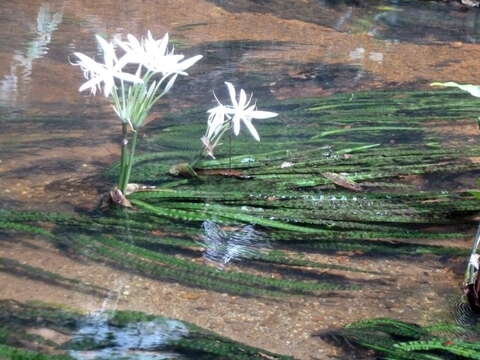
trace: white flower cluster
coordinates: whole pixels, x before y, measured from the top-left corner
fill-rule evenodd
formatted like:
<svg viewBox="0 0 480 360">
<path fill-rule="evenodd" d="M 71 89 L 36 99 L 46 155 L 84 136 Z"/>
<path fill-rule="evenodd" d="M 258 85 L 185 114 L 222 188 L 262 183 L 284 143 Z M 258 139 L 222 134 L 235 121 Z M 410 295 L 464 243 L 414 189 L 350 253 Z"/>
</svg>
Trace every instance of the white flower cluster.
<svg viewBox="0 0 480 360">
<path fill-rule="evenodd" d="M 74 65 L 79 65 L 83 71 L 87 81 L 80 87 L 79 91 L 90 90 L 92 94 L 95 94 L 97 89 L 101 89 L 102 85 L 104 94 L 107 97 L 116 89 L 115 78 L 132 83 L 142 83 L 145 81 L 140 76 L 142 66 L 150 73 L 161 73 L 164 78 L 173 75 L 173 80 L 178 74 L 185 75 L 188 74 L 184 71 L 201 59 L 203 55 L 197 55 L 188 59 L 184 60 L 184 55 L 174 54 L 174 49 L 168 51 L 168 44 L 169 38 L 167 33 L 162 39 L 158 40 L 153 39 L 151 32 L 149 31 L 146 38 L 139 41 L 135 36 L 129 34 L 126 41 L 117 40 L 108 42 L 97 34 L 96 38 L 102 49 L 104 56 L 104 62 L 100 63 L 81 53 L 75 51 L 74 55 L 80 60 Z M 127 64 L 138 64 L 139 66 L 135 74 L 122 71 Z M 116 44 L 124 50 L 124 55 L 119 58 L 115 51 Z M 170 88 L 175 80 L 169 82 Z"/>
<path fill-rule="evenodd" d="M 74 55 L 80 60 L 74 64 L 80 66 L 87 81 L 79 87 L 79 91 L 89 90 L 94 96 L 99 89 L 107 97 L 112 97 L 114 110 L 124 124 L 129 124 L 132 130 L 136 131 L 143 123 L 155 102 L 169 91 L 173 85 L 178 75 L 188 75 L 185 71 L 203 57 L 198 55 L 185 59 L 183 55 L 174 53 L 174 48 L 168 49 L 169 38 L 168 34 L 156 41 L 149 30 L 146 37 L 139 40 L 131 34 L 127 35 L 127 41 L 117 40 L 109 42 L 97 35 L 97 40 L 103 52 L 104 62 L 98 62 L 84 54 L 75 51 Z M 242 121 L 256 141 L 260 141 L 260 136 L 252 123 L 252 119 L 266 119 L 279 115 L 272 112 L 256 110 L 256 103 L 252 103 L 252 96 L 248 98 L 245 90 L 241 89 L 237 100 L 237 95 L 234 85 L 225 81 L 232 105 L 224 105 L 217 99 L 218 105 L 208 111 L 207 131 L 201 139 L 206 154 L 214 158 L 213 151 L 226 131 L 232 129 L 235 135 L 239 135 Z M 124 70 L 128 64 L 136 65 L 136 71 L 130 72 Z M 117 56 L 116 48 L 120 48 L 123 53 L 122 57 Z M 157 93 L 162 86 L 164 91 Z"/>
<path fill-rule="evenodd" d="M 246 91 L 242 88 L 237 101 L 236 89 L 231 82 L 225 82 L 230 96 L 231 105 L 224 105 L 217 99 L 218 105 L 207 111 L 209 115 L 207 125 L 207 130 L 205 134 L 201 139 L 204 145 L 204 149 L 205 153 L 214 158 L 213 151 L 218 144 L 221 137 L 228 129 L 233 128 L 234 135 L 239 136 L 241 122 L 243 122 L 253 137 L 258 141 L 260 141 L 259 135 L 252 123 L 252 119 L 265 119 L 277 116 L 277 113 L 265 111 L 256 110 L 256 103 L 251 104 L 252 96 L 247 99 Z"/>
</svg>

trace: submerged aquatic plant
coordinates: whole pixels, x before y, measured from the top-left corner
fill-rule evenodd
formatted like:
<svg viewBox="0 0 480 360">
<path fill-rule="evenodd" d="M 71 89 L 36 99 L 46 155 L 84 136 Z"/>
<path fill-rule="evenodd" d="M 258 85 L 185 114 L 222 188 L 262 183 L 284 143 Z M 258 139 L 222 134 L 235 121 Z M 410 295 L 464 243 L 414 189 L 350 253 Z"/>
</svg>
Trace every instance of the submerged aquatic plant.
<svg viewBox="0 0 480 360">
<path fill-rule="evenodd" d="M 175 54 L 173 48 L 169 51 L 168 44 L 169 38 L 167 33 L 161 40 L 155 40 L 149 31 L 147 37 L 140 40 L 129 33 L 126 41 L 117 40 L 109 42 L 97 35 L 97 40 L 103 52 L 104 62 L 98 62 L 84 54 L 75 51 L 74 55 L 80 60 L 75 64 L 81 67 L 87 81 L 79 87 L 79 91 L 89 90 L 94 96 L 100 89 L 105 97 L 111 98 L 114 110 L 121 121 L 123 137 L 121 151 L 121 159 L 119 168 L 118 187 L 109 193 L 109 200 L 124 206 L 131 206 L 125 197 L 131 174 L 139 130 L 156 102 L 171 89 L 178 75 L 188 75 L 185 71 L 203 57 L 199 54 L 185 60 L 183 55 Z M 252 123 L 252 119 L 265 119 L 275 117 L 277 113 L 257 110 L 256 103 L 252 104 L 252 95 L 249 99 L 244 89 L 240 90 L 238 97 L 234 85 L 225 81 L 232 104 L 224 105 L 217 99 L 218 105 L 208 111 L 209 115 L 206 133 L 201 139 L 206 154 L 214 158 L 214 150 L 223 135 L 230 130 L 238 136 L 242 122 L 255 139 L 260 142 L 260 136 Z M 119 58 L 116 51 L 117 46 L 124 52 Z M 136 65 L 136 70 L 131 73 L 129 65 Z"/>
<path fill-rule="evenodd" d="M 162 360 L 171 359 L 220 360 L 224 359 L 239 360 L 295 360 L 291 357 L 277 354 L 237 342 L 187 322 L 133 311 L 108 311 L 98 312 L 91 315 L 84 315 L 59 306 L 36 303 L 24 303 L 8 300 L 0 300 L 0 359 L 31 360 L 84 360 L 91 359 L 126 360 Z M 52 341 L 48 334 L 61 332 L 68 339 Z M 29 332 L 33 328 L 41 328 L 47 330 L 33 337 Z"/>
<path fill-rule="evenodd" d="M 480 359 L 480 348 L 478 340 L 480 334 L 478 327 L 465 327 L 451 323 L 440 323 L 422 327 L 418 325 L 389 318 L 364 319 L 352 323 L 339 330 L 329 331 L 317 335 L 327 340 L 333 341 L 344 340 L 343 345 L 349 345 L 350 354 L 352 344 L 375 351 L 381 359 L 402 360 L 410 359 L 415 360 L 471 359 Z"/>
<path fill-rule="evenodd" d="M 127 41 L 108 42 L 97 34 L 96 38 L 104 54 L 104 63 L 97 62 L 86 55 L 78 52 L 73 54 L 80 60 L 74 64 L 80 66 L 87 81 L 80 87 L 79 91 L 89 90 L 94 96 L 98 89 L 102 91 L 104 96 L 112 99 L 114 110 L 123 124 L 122 131 L 123 135 L 120 170 L 118 185 L 121 194 L 125 194 L 133 165 L 138 133 L 154 104 L 171 89 L 178 75 L 187 75 L 186 70 L 202 58 L 200 54 L 184 60 L 184 55 L 175 54 L 173 48 L 169 51 L 168 46 L 169 37 L 167 33 L 161 40 L 155 40 L 149 31 L 147 37 L 139 40 L 130 33 L 127 37 Z M 138 65 L 134 74 L 124 69 L 130 64 Z M 116 50 L 117 44 L 124 52 L 123 56 L 117 57 Z"/>
</svg>

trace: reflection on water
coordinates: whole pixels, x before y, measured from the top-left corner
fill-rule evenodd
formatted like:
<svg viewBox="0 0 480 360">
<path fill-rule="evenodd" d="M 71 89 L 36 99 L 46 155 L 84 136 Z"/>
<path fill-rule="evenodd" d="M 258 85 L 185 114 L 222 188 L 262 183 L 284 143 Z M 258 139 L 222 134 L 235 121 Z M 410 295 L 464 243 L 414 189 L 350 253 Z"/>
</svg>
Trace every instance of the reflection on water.
<svg viewBox="0 0 480 360">
<path fill-rule="evenodd" d="M 56 12 L 52 10 L 47 2 L 40 6 L 36 20 L 36 26 L 33 34 L 34 38 L 28 44 L 25 50 L 15 50 L 11 63 L 9 72 L 0 82 L 0 105 L 5 105 L 11 107 L 15 106 L 22 102 L 23 97 L 28 96 L 29 89 L 28 89 L 32 73 L 33 61 L 44 57 L 48 51 L 48 45 L 51 41 L 53 32 L 57 30 L 63 19 L 63 10 Z"/>
<path fill-rule="evenodd" d="M 217 224 L 212 221 L 205 221 L 202 225 L 204 232 L 201 236 L 201 244 L 204 248 L 203 256 L 207 261 L 211 261 L 219 267 L 222 267 L 233 261 L 243 259 L 253 258 L 261 253 L 265 249 L 269 247 L 268 243 L 261 232 L 255 230 L 253 226 L 249 225 L 227 231 L 220 228 Z"/>
<path fill-rule="evenodd" d="M 294 19 L 330 27 L 338 31 L 351 32 L 363 32 L 379 38 L 400 41 L 430 42 L 435 41 L 466 41 L 476 43 L 480 38 L 479 12 L 474 9 L 459 6 L 453 1 L 449 3 L 434 1 L 403 1 L 397 0 L 377 1 L 336 1 L 312 0 L 308 1 L 282 0 L 273 0 L 266 2 L 243 0 L 209 0 L 231 11 L 270 13 L 285 19 Z"/>
<path fill-rule="evenodd" d="M 189 334 L 188 328 L 182 323 L 178 321 L 169 319 L 157 319 L 149 321 L 130 323 L 123 327 L 117 327 L 109 324 L 109 314 L 104 312 L 97 312 L 81 320 L 77 331 L 73 334 L 73 338 L 69 346 L 75 348 L 87 347 L 94 350 L 72 350 L 68 352 L 74 359 L 81 360 L 120 359 L 125 358 L 131 360 L 149 360 L 176 359 L 180 356 L 172 352 L 159 352 L 159 350 Z"/>
</svg>

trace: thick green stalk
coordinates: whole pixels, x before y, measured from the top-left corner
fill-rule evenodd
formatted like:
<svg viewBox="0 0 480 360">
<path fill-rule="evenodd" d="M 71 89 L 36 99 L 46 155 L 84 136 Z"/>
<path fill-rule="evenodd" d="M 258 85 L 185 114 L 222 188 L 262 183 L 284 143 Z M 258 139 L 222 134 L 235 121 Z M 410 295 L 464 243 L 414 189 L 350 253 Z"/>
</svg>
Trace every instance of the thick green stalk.
<svg viewBox="0 0 480 360">
<path fill-rule="evenodd" d="M 118 185 L 119 187 L 122 191 L 123 192 L 126 186 L 126 179 L 128 160 L 128 124 L 124 123 L 123 122 L 122 129 L 122 134 L 121 155 L 120 172 L 119 176 Z"/>
<path fill-rule="evenodd" d="M 121 184 L 120 189 L 125 195 L 125 191 L 128 184 L 131 173 L 132 167 L 133 166 L 135 150 L 137 141 L 138 133 L 136 130 L 133 134 L 132 141 L 131 140 L 130 150 L 128 151 L 128 155 L 125 160 L 127 161 L 125 168 L 125 176 L 122 183 Z"/>
</svg>

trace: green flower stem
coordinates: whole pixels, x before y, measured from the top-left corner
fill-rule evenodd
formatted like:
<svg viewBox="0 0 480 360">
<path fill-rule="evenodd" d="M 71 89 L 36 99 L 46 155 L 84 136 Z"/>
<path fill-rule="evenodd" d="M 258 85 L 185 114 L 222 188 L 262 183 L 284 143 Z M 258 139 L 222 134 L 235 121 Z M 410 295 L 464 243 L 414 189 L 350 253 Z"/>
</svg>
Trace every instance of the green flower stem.
<svg viewBox="0 0 480 360">
<path fill-rule="evenodd" d="M 138 136 L 138 132 L 136 130 L 133 134 L 133 135 L 131 143 L 130 148 L 125 157 L 125 159 L 124 159 L 122 155 L 122 165 L 121 174 L 124 174 L 124 177 L 121 176 L 122 181 L 120 184 L 120 189 L 125 195 L 125 191 L 128 184 L 131 173 L 132 167 L 133 166 L 135 150 Z M 125 164 L 123 164 L 124 162 L 125 161 Z"/>
<path fill-rule="evenodd" d="M 122 136 L 121 153 L 121 157 L 120 172 L 119 176 L 118 185 L 120 189 L 124 188 L 126 186 L 125 183 L 126 167 L 127 163 L 128 147 L 128 124 L 124 123 L 123 122 L 122 129 Z"/>
</svg>

